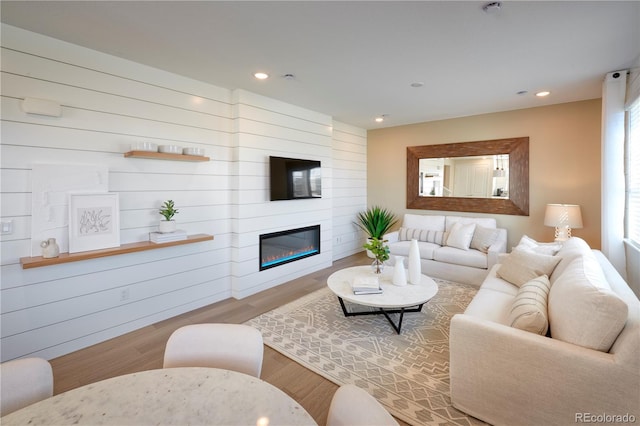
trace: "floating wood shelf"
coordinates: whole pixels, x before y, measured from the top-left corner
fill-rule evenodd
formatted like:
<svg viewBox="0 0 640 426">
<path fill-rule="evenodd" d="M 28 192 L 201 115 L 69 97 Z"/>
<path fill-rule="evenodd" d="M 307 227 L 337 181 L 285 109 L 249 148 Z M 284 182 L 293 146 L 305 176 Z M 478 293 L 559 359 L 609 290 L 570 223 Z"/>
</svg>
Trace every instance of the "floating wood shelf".
<svg viewBox="0 0 640 426">
<path fill-rule="evenodd" d="M 150 250 L 168 247 L 207 241 L 215 239 L 212 235 L 204 234 L 195 234 L 189 236 L 184 240 L 174 241 L 163 243 L 155 243 L 147 241 L 124 244 L 118 247 L 75 253 L 61 253 L 57 258 L 29 257 L 24 257 L 20 259 L 23 269 L 27 269 L 46 266 L 79 261 L 111 256 Z"/>
<path fill-rule="evenodd" d="M 124 157 L 142 158 L 151 159 L 166 160 L 179 161 L 200 162 L 209 161 L 211 158 L 204 156 L 200 156 L 180 154 L 175 154 L 155 152 L 145 151 L 131 151 L 124 153 Z"/>
</svg>

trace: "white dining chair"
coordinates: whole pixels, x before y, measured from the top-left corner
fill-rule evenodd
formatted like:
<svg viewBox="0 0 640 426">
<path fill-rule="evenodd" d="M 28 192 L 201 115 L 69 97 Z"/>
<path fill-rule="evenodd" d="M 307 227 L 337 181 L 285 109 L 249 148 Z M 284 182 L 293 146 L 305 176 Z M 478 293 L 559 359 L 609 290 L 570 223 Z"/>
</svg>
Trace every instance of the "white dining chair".
<svg viewBox="0 0 640 426">
<path fill-rule="evenodd" d="M 398 426 L 398 422 L 389 413 L 376 399 L 363 389 L 351 384 L 347 384 L 338 388 L 332 399 L 328 413 L 327 426 Z"/>
<path fill-rule="evenodd" d="M 31 357 L 9 361 L 0 364 L 0 417 L 24 407 L 52 396 L 53 394 L 53 375 L 51 366 L 47 360 L 40 358 Z"/>
<path fill-rule="evenodd" d="M 178 367 L 211 367 L 232 370 L 255 376 L 260 377 L 264 352 L 262 335 L 260 331 L 250 326 L 238 324 L 195 324 L 182 327 L 173 332 L 166 344 L 163 367 L 167 368 Z"/>
</svg>

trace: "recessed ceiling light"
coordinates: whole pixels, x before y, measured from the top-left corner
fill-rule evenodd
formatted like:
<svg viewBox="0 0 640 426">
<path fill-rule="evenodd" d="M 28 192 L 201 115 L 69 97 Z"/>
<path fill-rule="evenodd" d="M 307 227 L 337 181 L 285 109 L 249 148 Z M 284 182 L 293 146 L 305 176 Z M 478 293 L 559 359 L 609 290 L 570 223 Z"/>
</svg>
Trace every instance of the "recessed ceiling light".
<svg viewBox="0 0 640 426">
<path fill-rule="evenodd" d="M 379 123 L 383 122 L 388 115 L 387 114 L 383 114 L 375 118 L 375 120 L 378 124 Z"/>
<path fill-rule="evenodd" d="M 268 78 L 270 76 L 266 73 L 262 72 L 256 72 L 255 74 L 254 72 L 254 77 L 260 80 L 263 80 Z"/>
<path fill-rule="evenodd" d="M 410 84 L 410 86 L 416 88 L 423 87 L 425 83 L 423 82 L 414 82 Z"/>
<path fill-rule="evenodd" d="M 541 91 L 534 94 L 538 97 L 545 97 L 549 95 L 550 95 L 551 92 L 549 91 Z"/>
</svg>

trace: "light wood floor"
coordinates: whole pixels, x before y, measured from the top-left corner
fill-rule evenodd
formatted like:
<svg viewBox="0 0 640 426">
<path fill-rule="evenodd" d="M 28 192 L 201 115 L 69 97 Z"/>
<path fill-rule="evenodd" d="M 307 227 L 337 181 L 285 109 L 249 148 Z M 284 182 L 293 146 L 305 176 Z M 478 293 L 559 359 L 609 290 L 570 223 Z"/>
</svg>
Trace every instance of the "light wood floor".
<svg viewBox="0 0 640 426">
<path fill-rule="evenodd" d="M 172 332 L 183 325 L 210 322 L 241 323 L 325 286 L 327 277 L 333 272 L 346 267 L 371 263 L 363 252 L 337 261 L 330 267 L 254 295 L 241 300 L 228 299 L 164 321 L 143 328 L 127 334 L 49 361 L 53 367 L 55 390 L 56 394 L 81 386 L 112 377 L 152 369 L 161 368 L 166 341 Z M 305 368 L 265 345 L 263 368 L 261 378 L 284 391 L 302 405 L 316 421 L 320 425 L 325 425 L 330 401 L 338 386 Z"/>
</svg>

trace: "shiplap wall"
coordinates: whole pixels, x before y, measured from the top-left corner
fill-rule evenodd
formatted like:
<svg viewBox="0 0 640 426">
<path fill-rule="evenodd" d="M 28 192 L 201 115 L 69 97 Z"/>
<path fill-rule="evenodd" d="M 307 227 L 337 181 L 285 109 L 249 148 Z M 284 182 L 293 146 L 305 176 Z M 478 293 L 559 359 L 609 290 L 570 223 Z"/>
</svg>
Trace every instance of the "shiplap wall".
<svg viewBox="0 0 640 426">
<path fill-rule="evenodd" d="M 231 296 L 242 297 L 329 265 L 331 261 L 360 250 L 348 224 L 335 231 L 333 221 L 352 222 L 348 215 L 365 207 L 366 131 L 335 123 L 329 117 L 243 91 L 234 92 L 2 24 L 2 100 L 0 213 L 3 221 L 13 220 L 14 232 L 1 236 L 0 255 L 1 361 L 29 355 L 52 358 Z M 29 255 L 31 216 L 31 166 L 36 162 L 66 164 L 106 164 L 109 169 L 109 190 L 120 194 L 121 243 L 145 240 L 149 231 L 157 230 L 158 208 L 162 200 L 174 199 L 179 207 L 178 226 L 190 233 L 213 233 L 214 241 L 40 268 L 22 270 L 18 258 Z M 323 199 L 268 202 L 268 154 L 322 159 L 323 165 Z M 262 272 L 258 272 L 258 234 L 290 227 L 321 223 L 323 254 Z M 131 143 L 139 141 L 204 148 L 211 162 L 195 163 L 123 158 Z M 62 118 L 27 115 L 19 109 L 23 97 L 54 99 L 64 105 Z M 355 195 L 334 208 L 333 163 L 337 165 L 339 193 Z"/>
</svg>

